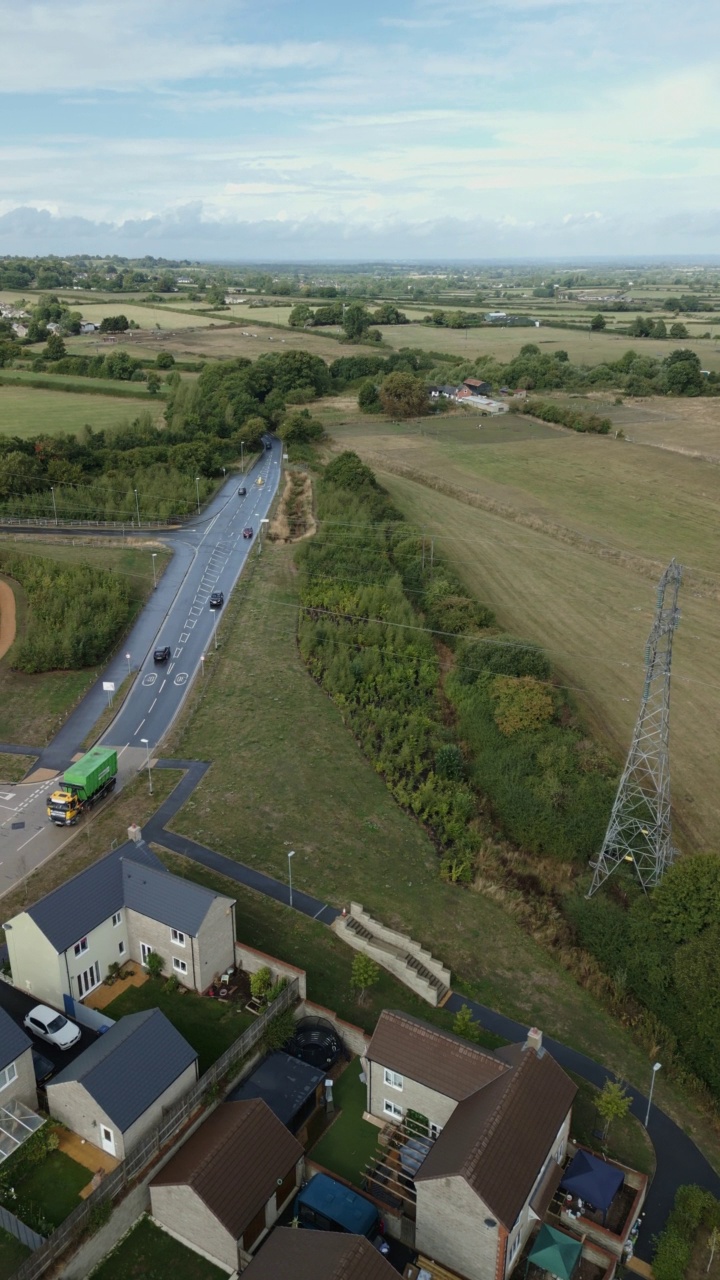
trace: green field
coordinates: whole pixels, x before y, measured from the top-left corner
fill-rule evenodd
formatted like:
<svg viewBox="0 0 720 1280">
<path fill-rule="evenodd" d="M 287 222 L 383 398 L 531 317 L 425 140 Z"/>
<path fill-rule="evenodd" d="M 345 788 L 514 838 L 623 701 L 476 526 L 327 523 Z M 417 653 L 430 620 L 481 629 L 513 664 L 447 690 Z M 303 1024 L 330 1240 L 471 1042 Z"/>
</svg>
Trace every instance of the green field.
<svg viewBox="0 0 720 1280">
<path fill-rule="evenodd" d="M 201 314 L 188 314 L 182 310 L 178 311 L 158 305 L 145 304 L 139 305 L 118 295 L 110 301 L 79 304 L 74 298 L 67 299 L 69 305 L 82 312 L 83 320 L 96 323 L 109 316 L 125 315 L 128 321 L 133 321 L 143 329 L 155 329 L 172 330 L 205 325 L 213 322 Z M 97 340 L 99 335 L 87 335 Z"/>
<path fill-rule="evenodd" d="M 0 663 L 0 742 L 14 742 L 41 747 L 47 744 L 69 713 L 84 695 L 98 676 L 100 668 L 93 667 L 80 671 L 58 671 L 31 675 L 10 670 L 11 651 Z M 0 537 L 0 548 L 34 554 L 61 562 L 95 564 L 122 574 L 130 580 L 138 609 L 153 588 L 152 551 L 157 551 L 157 571 L 162 572 L 169 558 L 165 548 L 148 545 L 147 550 L 110 545 L 95 546 L 82 542 L 45 542 L 38 539 L 15 539 L 7 535 Z M 27 607 L 24 593 L 13 583 L 16 600 L 18 634 L 22 633 Z"/>
<path fill-rule="evenodd" d="M 416 937 L 452 968 L 454 987 L 525 1022 L 531 1022 L 608 1064 L 637 1085 L 646 1084 L 646 1058 L 629 1037 L 499 905 L 482 894 L 456 888 L 438 880 L 436 855 L 423 829 L 398 807 L 371 765 L 360 754 L 336 707 L 307 675 L 296 651 L 297 586 L 290 549 L 271 544 L 229 605 L 221 631 L 221 648 L 207 664 L 207 682 L 194 695 L 167 747 L 168 754 L 212 760 L 214 765 L 172 824 L 172 828 L 285 881 L 288 849 L 294 849 L 293 885 L 340 906 L 358 900 L 387 923 Z M 701 1127 L 665 1081 L 665 1101 L 691 1132 Z M 289 923 L 275 938 L 277 953 L 306 968 L 305 959 L 295 946 L 289 954 L 283 938 L 295 928 Z"/>
<path fill-rule="evenodd" d="M 672 737 L 673 796 L 678 840 L 684 850 L 719 847 L 720 817 L 714 780 L 717 772 L 717 725 L 720 714 L 720 651 L 716 643 L 720 595 L 720 494 L 715 465 L 660 448 L 562 431 L 527 439 L 497 438 L 513 430 L 512 417 L 472 426 L 472 415 L 395 425 L 330 408 L 327 420 L 337 447 L 355 448 L 376 471 L 403 512 L 442 547 L 476 596 L 491 606 L 506 629 L 542 644 L 596 731 L 620 762 L 627 751 L 642 691 L 644 650 L 653 617 L 656 582 L 673 555 L 687 567 L 681 594 L 682 623 L 676 636 L 673 678 Z M 677 416 L 688 415 L 687 435 L 692 440 L 692 412 L 719 402 L 670 401 Z"/>
<path fill-rule="evenodd" d="M 25 385 L 0 385 L 0 434 L 27 438 L 42 434 L 77 433 L 86 423 L 99 430 L 114 426 L 137 415 L 141 407 L 132 396 L 122 397 L 38 389 Z M 142 410 L 150 412 L 157 420 L 163 412 L 163 402 L 149 397 L 145 391 L 142 397 Z"/>
</svg>

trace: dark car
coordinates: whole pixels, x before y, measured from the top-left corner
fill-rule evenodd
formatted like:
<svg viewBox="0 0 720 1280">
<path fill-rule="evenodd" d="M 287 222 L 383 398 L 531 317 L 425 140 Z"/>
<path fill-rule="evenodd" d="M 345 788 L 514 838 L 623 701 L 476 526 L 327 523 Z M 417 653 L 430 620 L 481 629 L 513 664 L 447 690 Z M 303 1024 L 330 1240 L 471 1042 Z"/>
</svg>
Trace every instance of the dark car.
<svg viewBox="0 0 720 1280">
<path fill-rule="evenodd" d="M 241 486 L 238 490 L 238 496 L 243 497 L 247 496 L 247 490 L 245 486 Z"/>
<path fill-rule="evenodd" d="M 210 597 L 209 602 L 209 608 L 219 608 L 223 606 L 224 602 L 224 596 L 223 592 L 213 592 Z"/>
<path fill-rule="evenodd" d="M 171 656 L 171 648 L 168 646 L 155 649 L 153 657 L 155 663 L 163 663 L 169 660 Z"/>
<path fill-rule="evenodd" d="M 269 452 L 272 448 L 272 441 L 266 439 L 265 444 L 265 450 Z"/>
<path fill-rule="evenodd" d="M 33 1048 L 32 1057 L 36 1084 L 41 1085 L 51 1077 L 55 1070 L 55 1064 L 38 1051 Z"/>
<path fill-rule="evenodd" d="M 248 539 L 252 539 L 254 530 L 249 526 L 243 529 L 243 538 Z"/>
</svg>

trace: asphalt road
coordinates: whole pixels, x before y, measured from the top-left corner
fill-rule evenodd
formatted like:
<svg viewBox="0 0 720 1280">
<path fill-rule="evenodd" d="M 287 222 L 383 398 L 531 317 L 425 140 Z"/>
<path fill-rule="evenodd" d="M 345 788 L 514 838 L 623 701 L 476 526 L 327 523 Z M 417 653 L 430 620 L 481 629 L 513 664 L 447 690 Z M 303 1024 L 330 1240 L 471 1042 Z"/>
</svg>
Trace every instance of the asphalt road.
<svg viewBox="0 0 720 1280">
<path fill-rule="evenodd" d="M 174 554 L 171 561 L 121 649 L 46 749 L 40 752 L 37 767 L 62 773 L 106 708 L 108 695 L 102 684 L 113 683 L 117 690 L 130 672 L 136 676 L 120 710 L 100 741 L 119 750 L 119 787 L 135 776 L 169 730 L 194 679 L 204 677 L 204 656 L 214 643 L 214 631 L 222 611 L 208 608 L 211 592 L 223 591 L 226 604 L 250 554 L 257 554 L 262 525 L 278 487 L 281 471 L 281 443 L 273 440 L 272 450 L 266 451 L 243 480 L 235 473 L 220 489 L 194 526 L 161 535 Z M 54 783 L 45 781 L 8 786 L 0 791 L 0 895 L 67 844 L 80 828 L 57 828 L 48 821 L 45 802 Z M 173 654 L 166 664 L 154 664 L 153 650 L 169 645 Z M 254 530 L 252 539 L 242 537 L 246 526 Z M 242 483 L 248 489 L 245 498 L 237 495 Z"/>
</svg>

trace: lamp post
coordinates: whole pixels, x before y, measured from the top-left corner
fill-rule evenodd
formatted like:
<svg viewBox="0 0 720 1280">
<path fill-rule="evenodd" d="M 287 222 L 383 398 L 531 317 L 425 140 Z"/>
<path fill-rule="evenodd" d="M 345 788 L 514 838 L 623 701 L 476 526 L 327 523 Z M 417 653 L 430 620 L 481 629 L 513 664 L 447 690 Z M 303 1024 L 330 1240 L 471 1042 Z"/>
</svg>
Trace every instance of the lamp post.
<svg viewBox="0 0 720 1280">
<path fill-rule="evenodd" d="M 205 659 L 205 655 L 204 653 L 200 655 L 201 667 L 201 672 L 204 680 L 204 674 L 205 670 L 204 665 Z"/>
<path fill-rule="evenodd" d="M 54 513 L 54 522 L 56 526 L 58 525 L 57 508 L 56 506 L 55 491 L 53 486 L 51 486 L 51 490 L 52 498 Z"/>
<path fill-rule="evenodd" d="M 199 485 L 199 481 L 200 477 L 197 475 L 195 479 L 196 485 L 197 509 L 197 513 L 200 514 L 200 506 Z"/>
<path fill-rule="evenodd" d="M 155 590 L 157 586 L 156 567 L 156 561 L 157 553 L 151 553 L 152 561 L 153 574 L 154 586 Z"/>
<path fill-rule="evenodd" d="M 152 795 L 153 791 L 151 768 L 149 750 L 149 740 L 146 738 L 141 738 L 141 742 L 146 748 L 146 765 L 148 774 L 149 790 L 149 794 Z"/>
<path fill-rule="evenodd" d="M 217 635 L 218 624 L 219 620 L 220 610 L 215 610 L 215 617 L 213 629 L 214 645 L 216 652 L 218 648 Z"/>
<path fill-rule="evenodd" d="M 128 676 L 130 676 L 131 672 L 130 661 L 131 663 L 131 655 L 129 652 L 125 655 L 128 667 Z"/>
<path fill-rule="evenodd" d="M 136 509 L 138 528 L 140 527 L 139 500 L 138 497 L 138 490 L 134 489 L 136 504 Z"/>
<path fill-rule="evenodd" d="M 244 475 L 244 441 L 241 441 L 241 471 Z"/>
<path fill-rule="evenodd" d="M 649 1094 L 647 1110 L 645 1120 L 645 1127 L 647 1128 L 649 1121 L 651 1107 L 655 1080 L 657 1072 L 661 1069 L 662 1064 L 658 1062 L 653 1063 L 650 1089 Z"/>
<path fill-rule="evenodd" d="M 288 870 L 289 892 L 289 905 L 292 910 L 293 907 L 293 899 L 292 876 L 292 859 L 295 855 L 295 850 L 288 851 Z"/>
</svg>

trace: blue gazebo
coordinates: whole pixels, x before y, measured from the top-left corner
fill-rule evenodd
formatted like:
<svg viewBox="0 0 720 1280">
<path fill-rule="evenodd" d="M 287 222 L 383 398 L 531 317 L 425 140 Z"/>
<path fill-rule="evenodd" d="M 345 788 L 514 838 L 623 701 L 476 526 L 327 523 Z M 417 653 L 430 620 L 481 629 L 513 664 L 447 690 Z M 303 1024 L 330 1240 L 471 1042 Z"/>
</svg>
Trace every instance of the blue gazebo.
<svg viewBox="0 0 720 1280">
<path fill-rule="evenodd" d="M 591 1153 L 580 1149 L 565 1172 L 560 1183 L 560 1189 L 581 1199 L 589 1205 L 603 1214 L 603 1223 L 611 1204 L 624 1181 L 623 1171 L 614 1165 L 607 1163 Z"/>
</svg>

